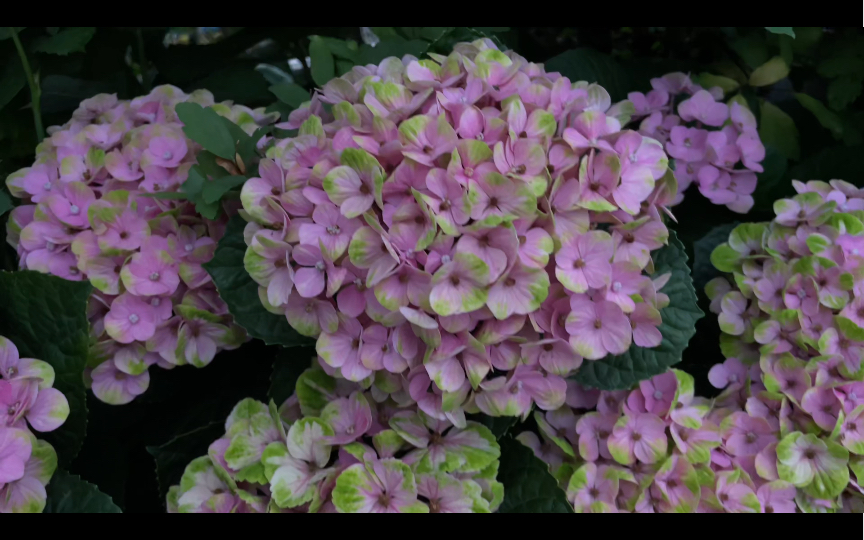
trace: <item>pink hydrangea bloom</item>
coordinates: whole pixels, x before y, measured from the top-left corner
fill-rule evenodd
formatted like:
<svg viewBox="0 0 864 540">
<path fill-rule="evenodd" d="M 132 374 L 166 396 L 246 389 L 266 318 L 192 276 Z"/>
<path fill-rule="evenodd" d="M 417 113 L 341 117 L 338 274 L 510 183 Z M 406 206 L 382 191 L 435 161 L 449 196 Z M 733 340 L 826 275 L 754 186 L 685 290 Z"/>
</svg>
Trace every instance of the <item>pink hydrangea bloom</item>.
<svg viewBox="0 0 864 540">
<path fill-rule="evenodd" d="M 95 287 L 91 323 L 94 356 L 111 365 L 93 371 L 94 391 L 99 398 L 113 404 L 126 403 L 148 388 L 147 368 L 154 363 L 166 368 L 185 364 L 206 365 L 219 350 L 238 347 L 244 339 L 202 265 L 212 259 L 218 241 L 224 230 L 225 220 L 208 221 L 196 213 L 193 204 L 185 200 L 150 198 L 148 194 L 179 191 L 201 148 L 187 139 L 174 109 L 177 104 L 188 101 L 212 107 L 248 131 L 274 119 L 241 106 L 215 104 L 210 93 L 202 90 L 188 95 L 173 87 L 163 86 L 129 102 L 104 94 L 84 101 L 67 124 L 50 128 L 50 135 L 37 149 L 35 165 L 8 176 L 6 183 L 12 194 L 26 202 L 13 213 L 20 232 L 8 237 L 20 254 L 21 268 L 48 273 L 70 280 L 87 280 Z M 288 304 L 292 274 L 283 271 L 269 277 L 268 301 L 280 307 Z M 326 248 L 344 252 L 353 231 L 349 228 L 340 235 L 321 234 Z M 323 208 L 312 218 L 317 226 L 337 228 L 344 223 Z M 301 213 L 312 203 L 297 203 L 297 198 L 285 195 L 281 199 Z M 184 334 L 201 330 L 207 339 L 184 339 Z M 281 172 L 262 163 L 262 174 L 268 177 Z M 212 319 L 205 324 L 201 320 L 201 311 Z"/>
</svg>

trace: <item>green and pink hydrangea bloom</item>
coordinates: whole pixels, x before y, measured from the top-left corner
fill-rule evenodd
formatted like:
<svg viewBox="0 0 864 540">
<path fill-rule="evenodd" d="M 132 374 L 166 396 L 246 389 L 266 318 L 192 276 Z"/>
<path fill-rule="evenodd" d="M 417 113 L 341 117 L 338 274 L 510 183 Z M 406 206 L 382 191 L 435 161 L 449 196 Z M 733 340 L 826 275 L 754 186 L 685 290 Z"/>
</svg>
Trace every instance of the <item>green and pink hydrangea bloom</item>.
<svg viewBox="0 0 864 540">
<path fill-rule="evenodd" d="M 48 273 L 70 280 L 88 280 L 95 288 L 91 302 L 99 306 L 90 311 L 95 364 L 91 366 L 92 388 L 99 399 L 112 404 L 129 403 L 149 387 L 148 367 L 154 364 L 167 369 L 186 364 L 206 366 L 219 350 L 235 348 L 244 340 L 202 265 L 212 259 L 226 220 L 208 220 L 197 214 L 193 204 L 181 198 L 152 198 L 154 194 L 179 192 L 201 148 L 187 138 L 175 111 L 176 104 L 189 101 L 214 108 L 220 115 L 243 122 L 242 130 L 257 129 L 256 122 L 271 123 L 274 118 L 241 106 L 216 104 L 207 90 L 185 94 L 175 87 L 164 86 L 131 101 L 118 100 L 115 96 L 101 95 L 84 101 L 67 124 L 49 128 L 50 137 L 38 147 L 35 164 L 10 175 L 6 182 L 11 193 L 25 202 L 14 211 L 10 222 L 17 233 L 8 236 L 20 255 L 21 268 Z M 272 286 L 267 299 L 277 306 L 285 306 L 291 291 L 291 272 L 275 272 L 265 278 Z M 211 316 L 205 323 L 178 308 L 182 305 L 196 306 L 203 297 Z"/>
<path fill-rule="evenodd" d="M 630 103 L 614 105 L 603 87 L 549 73 L 512 52 L 502 52 L 488 39 L 459 45 L 449 56 L 387 58 L 378 65 L 358 66 L 318 90 L 279 127 L 299 130 L 296 137 L 278 140 L 268 150 L 257 177 L 246 181 L 241 194 L 247 239 L 246 269 L 260 287 L 259 295 L 268 311 L 282 314 L 302 334 L 316 339 L 320 367 L 338 379 L 370 382 L 375 394 L 408 396 L 427 417 L 467 429 L 466 412 L 496 416 L 527 416 L 534 406 L 553 411 L 564 405 L 566 381 L 582 364 L 625 352 L 632 346 L 659 346 L 664 277 L 652 283 L 652 252 L 666 245 L 669 235 L 660 212 L 674 183 L 662 144 L 635 131 L 622 129 Z M 535 99 L 532 89 L 550 88 L 548 99 Z M 401 390 L 390 388 L 400 379 Z"/>
<path fill-rule="evenodd" d="M 68 402 L 62 393 L 53 388 L 55 373 L 51 365 L 41 360 L 20 357 L 17 347 L 9 340 L 0 335 L 0 423 L 0 513 L 41 513 L 45 507 L 47 499 L 46 488 L 57 467 L 57 455 L 50 443 L 36 438 L 36 434 L 55 431 L 67 420 L 70 411 Z"/>
<path fill-rule="evenodd" d="M 496 480 L 500 447 L 487 427 L 469 421 L 464 429 L 427 415 L 409 400 L 398 402 L 394 398 L 330 376 L 314 367 L 299 377 L 296 393 L 279 408 L 271 401 L 269 406 L 249 398 L 239 403 L 228 418 L 225 435 L 211 444 L 209 454 L 189 463 L 180 485 L 171 487 L 167 497 L 169 512 L 185 513 L 277 512 L 282 513 L 488 513 L 496 510 L 503 497 L 503 486 Z"/>
</svg>

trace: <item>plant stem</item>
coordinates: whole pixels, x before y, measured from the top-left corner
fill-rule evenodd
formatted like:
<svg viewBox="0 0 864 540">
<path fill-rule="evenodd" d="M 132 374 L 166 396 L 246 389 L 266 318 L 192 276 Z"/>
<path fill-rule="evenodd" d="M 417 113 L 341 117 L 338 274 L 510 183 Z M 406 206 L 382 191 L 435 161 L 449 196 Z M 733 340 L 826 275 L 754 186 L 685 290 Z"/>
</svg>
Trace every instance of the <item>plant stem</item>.
<svg viewBox="0 0 864 540">
<path fill-rule="evenodd" d="M 149 71 L 146 58 L 144 46 L 144 41 L 141 29 L 137 27 L 136 32 L 136 37 L 142 81 L 142 85 L 145 93 L 149 93 L 151 89 L 149 77 Z"/>
<path fill-rule="evenodd" d="M 41 90 L 37 81 L 34 77 L 24 49 L 14 27 L 9 27 L 12 39 L 15 45 L 27 79 L 31 95 L 31 105 L 38 142 L 41 142 L 45 137 L 45 133 L 41 116 Z"/>
</svg>

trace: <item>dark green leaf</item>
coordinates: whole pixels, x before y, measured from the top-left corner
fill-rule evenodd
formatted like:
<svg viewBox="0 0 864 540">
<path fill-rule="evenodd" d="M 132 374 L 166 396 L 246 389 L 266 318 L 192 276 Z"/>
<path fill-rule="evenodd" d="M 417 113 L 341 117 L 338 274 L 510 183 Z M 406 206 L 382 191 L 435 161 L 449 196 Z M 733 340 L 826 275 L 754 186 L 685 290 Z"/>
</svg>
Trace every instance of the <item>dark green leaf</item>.
<svg viewBox="0 0 864 540">
<path fill-rule="evenodd" d="M 829 130 L 833 134 L 835 138 L 840 138 L 843 133 L 843 127 L 841 119 L 835 113 L 831 111 L 820 101 L 806 94 L 796 92 L 795 97 L 802 106 L 813 113 L 822 126 Z"/>
<path fill-rule="evenodd" d="M 359 48 L 356 42 L 352 40 L 344 40 L 328 37 L 320 37 L 326 43 L 330 51 L 335 57 L 350 61 L 355 62 L 357 57 Z"/>
<path fill-rule="evenodd" d="M 255 70 L 262 74 L 262 75 L 269 84 L 274 85 L 285 83 L 293 83 L 294 79 L 292 75 L 287 72 L 282 68 L 269 64 L 263 63 L 256 66 Z"/>
<path fill-rule="evenodd" d="M 384 59 L 393 56 L 400 58 L 407 54 L 419 57 L 425 52 L 428 47 L 428 43 L 422 40 L 407 40 L 398 36 L 394 38 L 383 39 L 377 46 L 373 47 L 367 45 L 361 46 L 357 61 L 359 64 L 378 64 Z"/>
<path fill-rule="evenodd" d="M 59 468 L 55 473 L 47 487 L 47 503 L 44 513 L 96 514 L 107 513 L 122 513 L 121 509 L 115 504 L 109 496 L 99 491 L 97 487 L 83 480 L 76 475 L 70 474 Z"/>
<path fill-rule="evenodd" d="M 315 357 L 314 349 L 306 350 L 295 348 L 281 350 L 275 357 L 271 379 L 271 384 L 268 395 L 278 406 L 285 402 L 294 392 L 298 378 L 305 370 L 310 368 L 311 359 Z"/>
<path fill-rule="evenodd" d="M 706 284 L 711 280 L 724 274 L 715 268 L 710 259 L 712 253 L 717 246 L 729 241 L 729 237 L 732 231 L 739 223 L 737 221 L 732 223 L 721 225 L 713 229 L 704 237 L 694 243 L 693 282 L 697 291 L 703 291 Z"/>
<path fill-rule="evenodd" d="M 136 196 L 141 197 L 153 198 L 163 200 L 188 200 L 188 195 L 184 193 L 176 192 L 157 192 L 155 193 L 140 193 Z"/>
<path fill-rule="evenodd" d="M 246 223 L 240 216 L 234 216 L 229 223 L 225 235 L 220 242 L 213 259 L 204 266 L 211 276 L 220 293 L 221 297 L 227 304 L 237 324 L 246 329 L 251 337 L 264 340 L 268 344 L 277 344 L 289 347 L 314 345 L 314 341 L 301 336 L 289 326 L 286 317 L 268 312 L 260 302 L 257 285 L 245 270 L 243 261 L 247 247 L 245 243 L 243 233 Z"/>
<path fill-rule="evenodd" d="M 507 434 L 510 429 L 517 423 L 518 417 L 493 417 L 482 414 L 477 414 L 468 416 L 468 420 L 480 423 L 487 427 L 495 436 L 499 440 Z"/>
<path fill-rule="evenodd" d="M 117 92 L 117 86 L 111 81 L 93 81 L 80 79 L 63 75 L 51 75 L 44 78 L 41 82 L 41 105 L 43 114 L 66 112 L 76 109 L 82 100 L 92 97 L 97 94 Z"/>
<path fill-rule="evenodd" d="M 530 449 L 510 436 L 500 441 L 501 450 L 500 465 L 497 479 L 504 485 L 504 499 L 498 511 L 500 513 L 572 513 L 572 509 L 557 481 L 549 472 L 547 465 L 536 457 Z"/>
<path fill-rule="evenodd" d="M 12 202 L 8 194 L 4 191 L 0 190 L 0 218 L 7 212 L 13 208 Z"/>
<path fill-rule="evenodd" d="M 56 375 L 54 387 L 63 393 L 69 402 L 70 412 L 68 419 L 57 431 L 44 434 L 43 438 L 52 444 L 57 452 L 60 465 L 67 466 L 79 452 L 86 432 L 87 419 L 86 398 L 83 376 L 89 349 L 89 323 L 87 319 L 87 304 L 92 288 L 88 282 L 74 282 L 32 271 L 0 272 L 0 334 L 13 342 L 22 356 L 39 359 L 52 365 Z"/>
<path fill-rule="evenodd" d="M 15 57 L 10 57 L 7 61 L 6 65 L 0 78 L 0 110 L 4 107 L 23 89 L 26 84 L 26 78 L 20 62 Z"/>
<path fill-rule="evenodd" d="M 770 32 L 776 34 L 780 34 L 787 35 L 795 39 L 795 33 L 792 27 L 764 27 Z"/>
<path fill-rule="evenodd" d="M 224 435 L 225 431 L 224 422 L 214 422 L 176 437 L 170 441 L 160 446 L 148 446 L 147 451 L 153 456 L 156 466 L 156 474 L 159 485 L 160 497 L 164 499 L 170 487 L 179 483 L 187 465 L 194 459 L 208 454 L 208 448 L 216 440 Z"/>
<path fill-rule="evenodd" d="M 281 83 L 270 86 L 269 89 L 279 100 L 295 108 L 299 108 L 303 103 L 310 100 L 310 93 L 306 90 L 298 85 L 291 83 Z"/>
<path fill-rule="evenodd" d="M 762 161 L 763 173 L 757 173 L 758 182 L 753 194 L 754 202 L 754 211 L 773 212 L 773 204 L 776 200 L 790 195 L 794 193 L 791 182 L 789 182 L 786 174 L 789 160 L 772 144 L 766 143 L 766 158 Z"/>
<path fill-rule="evenodd" d="M 565 52 L 544 63 L 548 72 L 559 72 L 573 82 L 583 80 L 600 84 L 608 91 L 613 101 L 618 101 L 626 98 L 627 93 L 631 91 L 631 82 L 628 73 L 609 56 L 591 49 L 578 48 Z"/>
<path fill-rule="evenodd" d="M 800 155 L 800 151 L 798 139 L 798 131 L 792 118 L 777 106 L 765 100 L 761 107 L 761 116 L 759 130 L 759 134 L 763 144 L 774 146 L 786 158 L 797 160 Z"/>
<path fill-rule="evenodd" d="M 311 71 L 313 80 L 318 86 L 322 86 L 335 77 L 335 66 L 333 54 L 325 41 L 317 36 L 312 35 L 309 50 L 311 61 Z"/>
<path fill-rule="evenodd" d="M 775 56 L 758 67 L 751 73 L 749 81 L 751 86 L 759 87 L 771 85 L 785 78 L 789 73 L 790 69 L 788 63 L 780 56 Z"/>
<path fill-rule="evenodd" d="M 754 69 L 764 64 L 769 59 L 771 54 L 769 50 L 765 39 L 763 35 L 750 34 L 750 35 L 741 36 L 734 39 L 729 42 L 730 47 L 742 58 L 747 65 Z"/>
<path fill-rule="evenodd" d="M 0 41 L 5 40 L 11 38 L 12 34 L 9 27 L 0 27 Z M 14 32 L 19 33 L 27 27 L 14 27 Z"/>
<path fill-rule="evenodd" d="M 202 197 L 205 203 L 209 204 L 218 202 L 229 191 L 233 188 L 242 185 L 248 179 L 244 176 L 226 176 L 221 178 L 212 180 L 205 183 L 202 192 Z"/>
<path fill-rule="evenodd" d="M 854 102 L 861 95 L 862 89 L 862 80 L 860 76 L 841 76 L 831 82 L 828 88 L 828 103 L 831 108 L 836 111 L 841 111 Z"/>
<path fill-rule="evenodd" d="M 71 53 L 80 52 L 84 52 L 87 44 L 92 38 L 96 30 L 94 27 L 69 27 L 51 36 L 41 37 L 34 42 L 33 51 L 65 56 Z"/>
<path fill-rule="evenodd" d="M 653 253 L 656 277 L 671 272 L 671 278 L 661 291 L 670 297 L 670 304 L 660 311 L 663 321 L 659 329 L 663 337 L 662 343 L 657 348 L 643 348 L 633 345 L 625 354 L 615 357 L 609 357 L 593 362 L 585 362 L 577 373 L 575 379 L 584 386 L 599 388 L 605 390 L 617 390 L 628 389 L 638 382 L 663 373 L 669 368 L 679 363 L 684 350 L 695 333 L 695 323 L 704 316 L 697 304 L 697 298 L 687 263 L 687 256 L 683 245 L 678 239 L 674 231 L 670 231 L 669 245 Z"/>
<path fill-rule="evenodd" d="M 860 158 L 864 153 L 864 146 L 846 147 L 838 146 L 825 149 L 813 156 L 802 161 L 790 169 L 789 177 L 804 180 L 820 180 L 843 179 L 854 182 L 860 177 Z"/>
<path fill-rule="evenodd" d="M 195 103 L 178 103 L 176 110 L 178 117 L 184 124 L 183 131 L 191 139 L 198 143 L 207 150 L 220 157 L 234 161 L 235 153 L 235 142 L 230 131 L 225 125 L 223 118 L 210 108 L 205 108 Z"/>
</svg>

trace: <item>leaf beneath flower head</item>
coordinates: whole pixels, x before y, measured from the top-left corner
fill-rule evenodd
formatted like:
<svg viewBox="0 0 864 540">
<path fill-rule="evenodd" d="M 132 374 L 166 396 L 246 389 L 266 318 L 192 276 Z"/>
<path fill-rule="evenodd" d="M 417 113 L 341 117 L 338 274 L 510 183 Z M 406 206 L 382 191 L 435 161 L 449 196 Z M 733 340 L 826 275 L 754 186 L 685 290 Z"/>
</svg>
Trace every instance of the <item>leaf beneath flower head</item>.
<svg viewBox="0 0 864 540">
<path fill-rule="evenodd" d="M 737 221 L 732 223 L 718 226 L 713 229 L 701 239 L 694 242 L 694 252 L 693 275 L 694 286 L 697 291 L 704 290 L 707 283 L 713 279 L 722 275 L 720 271 L 715 268 L 711 261 L 711 256 L 714 250 L 720 245 L 727 242 L 732 231 L 739 224 Z"/>
<path fill-rule="evenodd" d="M 559 72 L 564 76 L 569 78 L 572 83 L 582 80 L 592 83 L 596 82 L 608 91 L 613 101 L 618 101 L 626 98 L 628 93 L 633 87 L 628 72 L 609 56 L 594 50 L 585 48 L 577 48 L 563 53 L 549 60 L 545 64 L 547 72 Z"/>
<path fill-rule="evenodd" d="M 765 29 L 772 33 L 776 34 L 780 34 L 787 35 L 793 38 L 797 37 L 796 36 L 793 27 L 765 27 Z"/>
<path fill-rule="evenodd" d="M 211 276 L 222 298 L 226 303 L 237 324 L 244 328 L 252 338 L 262 339 L 268 345 L 276 344 L 288 347 L 314 346 L 314 341 L 304 338 L 291 328 L 285 317 L 268 312 L 259 301 L 258 286 L 245 270 L 243 261 L 247 248 L 243 234 L 246 222 L 240 216 L 236 216 L 229 222 L 224 236 L 220 241 L 212 260 L 203 265 Z"/>
<path fill-rule="evenodd" d="M 79 477 L 59 469 L 52 478 L 50 483 L 47 487 L 48 501 L 43 513 L 70 513 L 83 514 L 122 513 L 121 509 L 115 504 L 109 496 L 101 492 L 93 485 L 83 480 Z"/>
<path fill-rule="evenodd" d="M 235 142 L 229 130 L 224 123 L 221 116 L 211 108 L 205 108 L 195 103 L 179 103 L 176 107 L 176 112 L 179 118 L 184 123 L 183 131 L 189 138 L 198 143 L 207 150 L 220 157 L 234 161 L 236 152 Z"/>
<path fill-rule="evenodd" d="M 196 458 L 207 455 L 209 446 L 225 432 L 224 422 L 214 422 L 207 425 L 180 435 L 160 446 L 148 446 L 147 451 L 154 459 L 156 466 L 156 472 L 160 493 L 160 497 L 164 499 L 170 486 L 179 484 L 187 465 Z"/>
<path fill-rule="evenodd" d="M 690 274 L 685 250 L 674 231 L 670 231 L 669 245 L 653 253 L 655 276 L 672 273 L 668 282 L 661 291 L 669 296 L 670 304 L 660 311 L 663 321 L 659 328 L 664 340 L 657 348 L 643 348 L 633 345 L 625 354 L 614 357 L 609 356 L 599 361 L 585 362 L 577 373 L 574 379 L 584 386 L 608 390 L 628 389 L 637 383 L 663 373 L 670 367 L 681 362 L 682 354 L 695 332 L 695 323 L 705 315 L 697 306 L 697 297 Z"/>
<path fill-rule="evenodd" d="M 84 52 L 86 44 L 91 40 L 96 31 L 96 27 L 69 27 L 51 36 L 46 36 L 36 39 L 33 46 L 34 51 L 64 56 L 77 52 Z"/>
<path fill-rule="evenodd" d="M 560 489 L 557 480 L 549 472 L 548 466 L 536 457 L 530 449 L 515 439 L 508 437 L 501 441 L 501 455 L 498 479 L 504 486 L 504 499 L 499 509 L 499 513 L 574 513 L 566 498 L 564 491 Z"/>
<path fill-rule="evenodd" d="M 12 202 L 8 194 L 4 191 L 0 190 L 0 217 L 2 217 L 5 213 L 13 208 Z"/>
<path fill-rule="evenodd" d="M 0 272 L 0 334 L 13 342 L 19 350 L 21 356 L 43 360 L 53 367 L 56 375 L 54 387 L 63 393 L 69 403 L 70 413 L 65 423 L 55 431 L 39 436 L 52 444 L 57 452 L 61 466 L 68 466 L 78 453 L 85 437 L 87 421 L 86 396 L 83 377 L 89 350 L 89 323 L 87 319 L 87 302 L 93 287 L 88 282 L 74 282 L 32 271 Z"/>
</svg>

